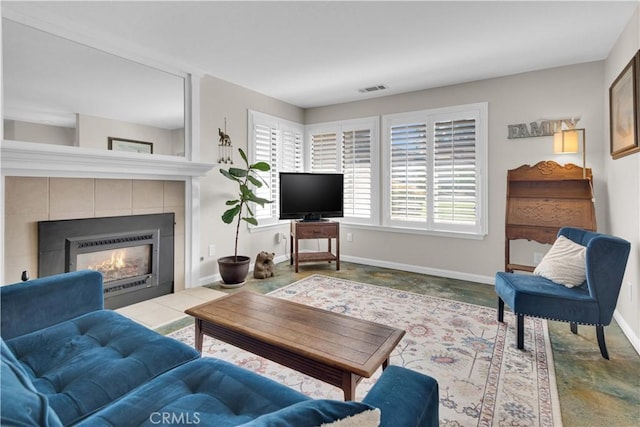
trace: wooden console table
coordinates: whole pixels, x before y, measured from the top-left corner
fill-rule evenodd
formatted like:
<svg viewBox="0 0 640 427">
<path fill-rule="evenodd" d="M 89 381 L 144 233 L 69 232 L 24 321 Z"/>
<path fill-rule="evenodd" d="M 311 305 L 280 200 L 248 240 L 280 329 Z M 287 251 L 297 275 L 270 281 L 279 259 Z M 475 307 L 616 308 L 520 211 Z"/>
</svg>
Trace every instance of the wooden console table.
<svg viewBox="0 0 640 427">
<path fill-rule="evenodd" d="M 339 222 L 333 221 L 312 221 L 308 222 L 302 221 L 292 221 L 290 227 L 290 236 L 291 240 L 290 251 L 290 263 L 295 265 L 295 271 L 297 274 L 299 267 L 299 263 L 304 262 L 336 261 L 336 270 L 340 270 L 340 245 Z M 299 252 L 299 240 L 308 239 L 319 239 L 322 238 L 327 238 L 328 252 Z M 332 239 L 336 239 L 335 250 L 335 254 L 332 253 Z"/>
<path fill-rule="evenodd" d="M 516 169 L 509 170 L 507 176 L 507 193 L 505 235 L 505 271 L 511 272 L 515 270 L 534 271 L 534 266 L 510 263 L 510 240 L 522 239 L 531 240 L 545 244 L 553 244 L 559 229 L 564 226 L 571 226 L 592 231 L 596 231 L 596 219 L 593 198 L 591 169 L 586 169 L 586 180 L 583 176 L 583 168 L 572 164 L 561 165 L 552 161 L 542 161 L 533 166 L 524 165 Z"/>
</svg>

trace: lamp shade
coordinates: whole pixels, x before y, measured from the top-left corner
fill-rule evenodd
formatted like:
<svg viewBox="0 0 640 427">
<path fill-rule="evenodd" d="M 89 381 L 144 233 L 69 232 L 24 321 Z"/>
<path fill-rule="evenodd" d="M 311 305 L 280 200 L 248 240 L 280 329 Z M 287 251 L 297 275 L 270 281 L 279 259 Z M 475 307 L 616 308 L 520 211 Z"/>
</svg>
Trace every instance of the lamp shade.
<svg viewBox="0 0 640 427">
<path fill-rule="evenodd" d="M 554 153 L 558 154 L 563 153 L 577 153 L 579 149 L 579 132 L 576 130 L 570 129 L 572 130 L 564 130 L 554 133 Z"/>
</svg>

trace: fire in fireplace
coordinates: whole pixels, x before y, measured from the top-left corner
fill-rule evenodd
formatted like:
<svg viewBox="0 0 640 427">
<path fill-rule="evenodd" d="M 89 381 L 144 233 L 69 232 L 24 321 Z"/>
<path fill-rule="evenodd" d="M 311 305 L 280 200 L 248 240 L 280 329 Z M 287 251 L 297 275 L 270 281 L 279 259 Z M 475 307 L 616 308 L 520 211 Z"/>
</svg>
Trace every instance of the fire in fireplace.
<svg viewBox="0 0 640 427">
<path fill-rule="evenodd" d="M 67 265 L 66 271 L 76 271 L 82 269 L 90 269 L 99 271 L 103 274 L 104 292 L 110 296 L 140 288 L 158 286 L 158 278 L 157 271 L 158 263 L 159 229 L 151 229 L 89 236 L 67 237 L 66 242 L 65 258 Z"/>
<path fill-rule="evenodd" d="M 135 247 L 111 250 L 100 251 L 91 253 L 77 255 L 77 270 L 86 269 L 102 272 L 105 284 L 115 281 L 149 274 L 151 265 L 150 259 L 151 251 L 151 245 L 144 245 Z"/>
<path fill-rule="evenodd" d="M 173 292 L 174 213 L 117 217 L 93 218 L 57 221 L 43 221 L 39 223 L 39 276 L 86 269 L 99 271 L 103 274 L 105 303 L 106 308 L 115 308 Z M 92 234 L 99 230 L 101 234 Z"/>
</svg>

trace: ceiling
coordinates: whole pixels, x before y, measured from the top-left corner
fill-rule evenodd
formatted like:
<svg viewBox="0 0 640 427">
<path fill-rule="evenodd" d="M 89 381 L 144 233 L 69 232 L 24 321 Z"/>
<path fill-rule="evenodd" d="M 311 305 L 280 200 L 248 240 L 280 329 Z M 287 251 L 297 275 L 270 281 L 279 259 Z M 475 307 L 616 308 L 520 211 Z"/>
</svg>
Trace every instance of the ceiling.
<svg viewBox="0 0 640 427">
<path fill-rule="evenodd" d="M 205 73 L 304 108 L 316 107 L 566 65 L 604 60 L 639 4 L 635 1 L 493 1 L 408 1 L 341 2 L 337 1 L 232 2 L 212 1 L 139 1 L 3 2 L 2 9 L 23 10 L 54 16 L 77 31 L 122 42 L 131 51 L 144 52 L 146 56 L 157 58 L 190 72 Z M 358 89 L 382 84 L 389 89 L 361 94 Z"/>
</svg>

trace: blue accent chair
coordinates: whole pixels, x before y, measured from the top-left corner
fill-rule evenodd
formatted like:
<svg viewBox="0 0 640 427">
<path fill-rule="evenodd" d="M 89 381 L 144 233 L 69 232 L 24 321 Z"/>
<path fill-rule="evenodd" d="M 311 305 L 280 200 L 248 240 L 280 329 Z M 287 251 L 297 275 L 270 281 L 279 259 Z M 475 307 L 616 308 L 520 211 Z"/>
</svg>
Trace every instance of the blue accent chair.
<svg viewBox="0 0 640 427">
<path fill-rule="evenodd" d="M 498 321 L 503 322 L 504 307 L 505 303 L 510 307 L 517 318 L 517 349 L 524 349 L 524 315 L 560 321 L 570 322 L 572 332 L 577 335 L 577 324 L 595 325 L 598 343 L 603 358 L 609 359 L 604 336 L 604 327 L 610 324 L 617 302 L 630 250 L 630 243 L 620 238 L 598 233 L 570 227 L 562 227 L 557 234 L 586 247 L 586 281 L 581 285 L 570 289 L 538 275 L 500 272 L 496 273 L 495 282 L 495 289 L 498 296 Z"/>
</svg>

